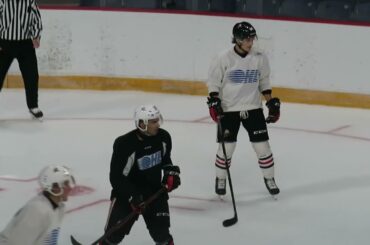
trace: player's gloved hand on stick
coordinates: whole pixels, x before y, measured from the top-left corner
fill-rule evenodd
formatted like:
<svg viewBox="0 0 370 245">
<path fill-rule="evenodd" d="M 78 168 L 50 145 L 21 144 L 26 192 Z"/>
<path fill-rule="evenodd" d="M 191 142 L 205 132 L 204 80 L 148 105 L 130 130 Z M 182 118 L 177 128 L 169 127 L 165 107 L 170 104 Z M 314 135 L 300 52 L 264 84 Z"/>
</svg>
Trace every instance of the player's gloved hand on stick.
<svg viewBox="0 0 370 245">
<path fill-rule="evenodd" d="M 180 170 L 179 166 L 172 165 L 168 165 L 163 167 L 164 175 L 163 174 L 162 184 L 166 187 L 168 192 L 170 192 L 175 189 L 179 186 L 181 185 L 180 174 Z"/>
<path fill-rule="evenodd" d="M 139 214 L 143 213 L 145 209 L 145 205 L 143 195 L 139 194 L 135 194 L 137 195 L 133 195 L 129 198 L 129 202 L 133 211 L 138 214 Z"/>
<path fill-rule="evenodd" d="M 218 99 L 218 93 L 212 92 L 214 93 L 210 93 L 210 97 L 208 97 L 207 105 L 208 105 L 210 115 L 214 122 L 215 121 L 217 123 L 219 119 L 219 115 L 220 117 L 223 113 L 223 110 L 221 106 L 221 101 L 219 97 Z"/>
<path fill-rule="evenodd" d="M 266 106 L 267 106 L 269 110 L 268 117 L 266 118 L 266 122 L 269 123 L 274 123 L 278 121 L 280 117 L 280 103 L 281 105 L 279 98 L 275 98 L 277 97 L 270 99 L 267 103 L 266 101 Z"/>
</svg>

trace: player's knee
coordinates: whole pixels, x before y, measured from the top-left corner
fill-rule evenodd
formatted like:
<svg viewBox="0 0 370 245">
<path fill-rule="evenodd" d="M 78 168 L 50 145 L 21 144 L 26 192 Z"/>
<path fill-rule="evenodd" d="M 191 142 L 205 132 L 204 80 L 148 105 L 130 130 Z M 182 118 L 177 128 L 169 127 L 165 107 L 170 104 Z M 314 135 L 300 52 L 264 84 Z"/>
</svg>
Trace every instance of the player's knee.
<svg viewBox="0 0 370 245">
<path fill-rule="evenodd" d="M 264 141 L 262 142 L 253 142 L 252 145 L 259 159 L 264 158 L 268 156 L 272 155 L 271 149 L 268 141 Z"/>
<path fill-rule="evenodd" d="M 157 241 L 156 240 L 156 245 L 174 245 L 174 243 L 173 239 L 171 235 L 169 235 L 166 240 L 162 241 L 163 242 Z"/>
<path fill-rule="evenodd" d="M 225 148 L 226 154 L 229 160 L 231 158 L 235 150 L 236 144 L 236 142 L 233 142 L 229 143 L 225 143 Z M 224 157 L 223 148 L 221 143 L 220 143 L 218 148 L 217 155 L 223 157 Z"/>
<path fill-rule="evenodd" d="M 168 228 L 164 228 L 160 229 L 156 228 L 152 230 L 151 229 L 150 234 L 152 238 L 156 243 L 156 245 L 169 245 L 173 244 L 173 239 L 170 233 Z M 172 244 L 171 242 L 172 240 Z"/>
</svg>

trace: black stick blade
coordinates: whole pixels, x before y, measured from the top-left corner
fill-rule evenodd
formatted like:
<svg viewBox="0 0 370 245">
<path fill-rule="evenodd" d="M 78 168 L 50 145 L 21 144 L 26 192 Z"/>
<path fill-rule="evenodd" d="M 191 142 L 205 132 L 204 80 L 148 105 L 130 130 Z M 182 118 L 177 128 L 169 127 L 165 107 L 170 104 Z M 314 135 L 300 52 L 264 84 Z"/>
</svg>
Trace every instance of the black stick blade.
<svg viewBox="0 0 370 245">
<path fill-rule="evenodd" d="M 224 227 L 228 227 L 233 225 L 237 223 L 238 219 L 238 217 L 236 216 L 232 217 L 234 218 L 227 219 L 223 221 L 223 225 Z"/>
<path fill-rule="evenodd" d="M 83 245 L 79 242 L 71 235 L 70 237 L 72 245 Z"/>
</svg>

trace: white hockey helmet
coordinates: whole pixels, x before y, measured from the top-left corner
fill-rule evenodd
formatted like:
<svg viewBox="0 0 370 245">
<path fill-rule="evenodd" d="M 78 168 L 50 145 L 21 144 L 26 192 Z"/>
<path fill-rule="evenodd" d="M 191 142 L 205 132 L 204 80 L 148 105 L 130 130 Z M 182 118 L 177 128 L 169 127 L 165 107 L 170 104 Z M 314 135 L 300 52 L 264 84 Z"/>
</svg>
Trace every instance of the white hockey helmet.
<svg viewBox="0 0 370 245">
<path fill-rule="evenodd" d="M 158 119 L 159 119 L 159 124 L 161 124 L 163 123 L 163 119 L 161 114 L 158 108 L 154 105 L 140 105 L 135 111 L 134 117 L 135 121 L 135 127 L 144 132 L 147 131 L 147 127 L 148 123 L 149 120 Z M 144 129 L 139 127 L 139 124 L 141 120 L 144 123 L 145 127 Z"/>
<path fill-rule="evenodd" d="M 63 190 L 66 183 L 67 182 L 72 189 L 75 185 L 75 181 L 74 177 L 68 168 L 64 166 L 56 165 L 50 165 L 41 170 L 40 174 L 39 175 L 39 183 L 43 191 L 46 191 L 55 196 L 59 196 L 63 194 L 64 190 Z M 56 184 L 60 189 L 59 193 L 54 193 L 54 188 Z"/>
</svg>

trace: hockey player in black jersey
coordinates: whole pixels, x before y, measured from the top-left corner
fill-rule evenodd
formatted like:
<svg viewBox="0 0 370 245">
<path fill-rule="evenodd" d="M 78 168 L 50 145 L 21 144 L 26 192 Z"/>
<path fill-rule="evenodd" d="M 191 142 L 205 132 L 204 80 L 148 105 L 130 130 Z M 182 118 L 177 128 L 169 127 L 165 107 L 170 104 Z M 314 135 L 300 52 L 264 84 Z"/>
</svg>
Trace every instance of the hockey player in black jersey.
<svg viewBox="0 0 370 245">
<path fill-rule="evenodd" d="M 154 241 L 156 245 L 173 245 L 174 242 L 169 230 L 170 224 L 170 218 L 167 191 L 161 195 L 145 208 L 144 201 L 164 186 L 169 193 L 180 185 L 180 170 L 178 166 L 173 165 L 171 158 L 172 143 L 170 134 L 166 130 L 159 128 L 163 120 L 160 111 L 153 105 L 139 106 L 135 112 L 135 121 L 136 129 L 129 132 L 117 138 L 114 143 L 110 169 L 110 181 L 112 186 L 111 199 L 111 205 L 108 216 L 108 220 L 105 229 L 106 231 L 123 219 L 132 212 L 137 212 L 136 219 L 132 219 L 120 229 L 114 232 L 101 243 L 105 245 L 112 244 L 119 244 L 130 231 L 135 222 L 141 213 L 143 217 L 150 235 Z"/>
</svg>

